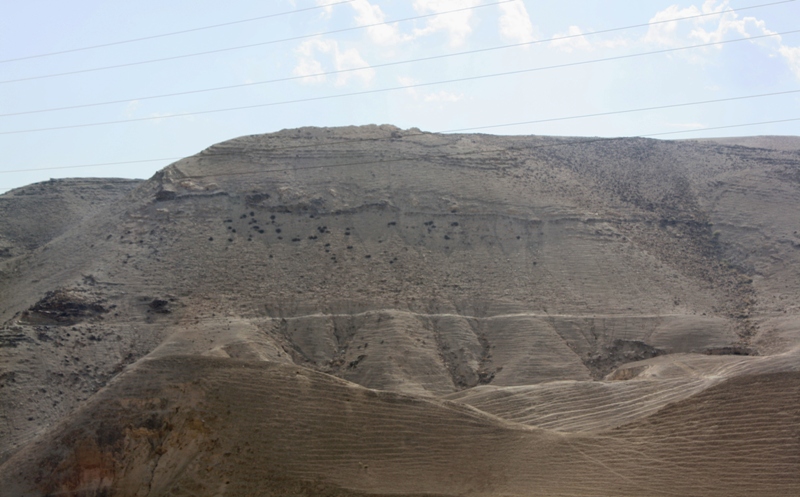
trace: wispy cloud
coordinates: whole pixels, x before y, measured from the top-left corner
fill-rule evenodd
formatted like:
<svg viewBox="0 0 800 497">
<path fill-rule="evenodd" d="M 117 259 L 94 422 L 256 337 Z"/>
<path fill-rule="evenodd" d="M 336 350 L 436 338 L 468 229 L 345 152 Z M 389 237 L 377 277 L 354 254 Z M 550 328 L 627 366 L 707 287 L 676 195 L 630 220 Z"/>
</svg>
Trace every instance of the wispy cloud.
<svg viewBox="0 0 800 497">
<path fill-rule="evenodd" d="M 316 0 L 316 4 L 322 7 L 320 17 L 325 18 L 323 19 L 330 18 L 332 15 L 333 9 L 333 5 L 329 5 L 333 2 L 330 0 Z M 294 2 L 292 1 L 292 5 L 294 6 Z"/>
<path fill-rule="evenodd" d="M 501 35 L 505 38 L 514 42 L 523 43 L 534 41 L 537 39 L 533 25 L 524 3 L 520 1 L 516 2 L 500 4 L 499 7 L 501 14 L 499 21 L 499 30 Z"/>
<path fill-rule="evenodd" d="M 790 69 L 798 80 L 800 80 L 800 47 L 790 47 L 785 45 L 781 45 L 778 50 L 781 55 L 785 58 Z"/>
<path fill-rule="evenodd" d="M 677 5 L 672 5 L 656 13 L 649 21 L 650 25 L 646 34 L 641 41 L 661 46 L 671 47 L 678 46 L 683 42 L 686 35 L 679 31 L 679 27 L 683 21 L 673 21 L 672 19 L 694 16 L 705 13 L 712 13 L 708 10 L 712 8 L 707 1 L 703 7 L 707 9 L 705 12 L 700 8 L 693 6 L 681 8 Z M 701 18 L 694 22 L 703 22 L 712 18 Z"/>
<path fill-rule="evenodd" d="M 738 13 L 730 7 L 728 0 L 707 0 L 700 6 L 692 5 L 683 9 L 673 5 L 659 12 L 650 20 L 651 25 L 642 41 L 659 46 L 675 47 L 684 45 L 688 42 L 703 43 L 715 43 L 732 37 L 746 37 L 766 35 L 777 35 L 770 38 L 762 38 L 751 41 L 767 50 L 771 55 L 783 57 L 789 68 L 798 79 L 800 79 L 800 47 L 792 47 L 784 44 L 783 39 L 767 27 L 765 21 L 750 16 L 740 17 Z M 651 24 L 658 21 L 666 21 L 670 19 L 714 13 L 718 14 L 680 22 L 676 21 Z M 723 46 L 719 45 L 706 50 L 722 50 Z M 693 60 L 701 60 L 695 54 Z"/>
<path fill-rule="evenodd" d="M 461 46 L 472 32 L 473 11 L 465 10 L 449 14 L 448 11 L 474 7 L 481 4 L 481 0 L 414 0 L 412 7 L 419 15 L 438 14 L 429 18 L 423 23 L 422 27 L 414 28 L 407 32 L 402 31 L 398 23 L 385 23 L 387 17 L 380 6 L 368 0 L 356 0 L 348 4 L 355 12 L 354 21 L 359 26 L 370 26 L 366 31 L 371 42 L 385 46 L 395 45 L 441 32 L 447 33 L 450 46 Z M 317 0 L 317 5 L 327 5 L 332 0 Z M 330 14 L 332 7 L 328 7 L 324 10 Z"/>
<path fill-rule="evenodd" d="M 380 6 L 371 4 L 368 0 L 357 0 L 349 5 L 356 11 L 355 22 L 360 26 L 370 26 L 367 30 L 370 40 L 375 43 L 382 45 L 394 45 L 412 38 L 410 35 L 405 35 L 401 33 L 397 24 L 382 24 L 375 26 L 372 24 L 384 23 L 386 17 Z"/>
<path fill-rule="evenodd" d="M 293 71 L 296 76 L 305 76 L 301 81 L 307 84 L 317 84 L 327 81 L 327 76 L 321 73 L 336 71 L 349 71 L 336 75 L 335 84 L 341 87 L 354 78 L 359 79 L 366 85 L 370 84 L 375 76 L 375 72 L 363 58 L 358 50 L 354 48 L 341 49 L 338 42 L 334 40 L 319 38 L 314 38 L 301 43 L 295 51 L 298 57 L 298 62 Z M 324 55 L 330 62 L 328 69 L 317 56 Z"/>
<path fill-rule="evenodd" d="M 412 6 L 419 15 L 434 14 L 422 23 L 421 27 L 411 28 L 406 32 L 402 31 L 398 23 L 386 23 L 386 15 L 380 6 L 368 0 L 356 0 L 347 4 L 355 14 L 353 19 L 358 26 L 369 26 L 366 30 L 368 39 L 372 44 L 387 47 L 391 47 L 416 39 L 440 33 L 446 33 L 449 45 L 454 47 L 462 45 L 472 32 L 473 10 L 458 10 L 480 5 L 482 0 L 414 0 Z M 318 37 L 302 42 L 296 47 L 295 52 L 298 60 L 293 70 L 294 75 L 303 77 L 300 81 L 305 84 L 318 84 L 326 82 L 328 78 L 320 73 L 353 69 L 363 69 L 336 75 L 335 84 L 341 86 L 353 79 L 359 79 L 365 84 L 370 84 L 375 76 L 375 72 L 366 61 L 359 50 L 351 45 L 344 49 L 336 40 Z M 512 25 L 508 20 L 507 33 L 520 39 L 527 39 L 531 37 L 532 28 L 529 21 Z M 454 101 L 454 94 L 428 94 L 429 98 L 444 101 Z M 316 0 L 317 5 L 328 5 L 332 0 Z M 390 52 L 385 50 L 380 53 L 384 56 Z M 523 6 L 520 2 L 521 10 L 527 16 Z M 325 11 L 330 12 L 332 7 L 328 6 Z M 519 13 L 519 9 L 513 12 Z"/>
<path fill-rule="evenodd" d="M 468 37 L 472 32 L 472 20 L 474 13 L 471 9 L 458 12 L 433 16 L 423 28 L 415 29 L 413 35 L 418 37 L 440 32 L 446 32 L 449 38 L 449 46 L 456 47 L 463 45 Z M 413 7 L 420 14 L 427 14 L 432 13 L 437 14 L 456 9 L 474 7 L 481 4 L 481 0 L 414 0 Z"/>
<path fill-rule="evenodd" d="M 591 50 L 592 46 L 583 34 L 581 29 L 577 26 L 570 26 L 566 33 L 559 33 L 555 35 L 550 43 L 550 46 L 567 52 L 571 52 L 575 50 Z"/>
</svg>

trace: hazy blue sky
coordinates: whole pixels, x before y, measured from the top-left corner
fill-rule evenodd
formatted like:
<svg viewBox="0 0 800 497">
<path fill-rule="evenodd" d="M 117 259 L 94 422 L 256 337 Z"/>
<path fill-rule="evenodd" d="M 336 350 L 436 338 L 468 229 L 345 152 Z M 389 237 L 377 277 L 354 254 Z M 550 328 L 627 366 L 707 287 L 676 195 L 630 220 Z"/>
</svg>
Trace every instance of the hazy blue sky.
<svg viewBox="0 0 800 497">
<path fill-rule="evenodd" d="M 295 127 L 383 123 L 441 131 L 800 90 L 800 32 L 755 38 L 800 29 L 800 0 L 768 5 L 769 0 L 662 1 L 524 0 L 496 3 L 492 0 L 332 0 L 214 1 L 4 0 L 0 29 L 0 77 L 0 191 L 49 178 L 77 176 L 148 177 L 171 161 L 23 172 L 9 171 L 187 156 L 225 139 Z M 486 133 L 600 136 L 631 136 L 684 131 L 664 138 L 773 134 L 800 135 L 800 121 L 726 129 L 704 129 L 738 124 L 800 118 L 800 92 L 781 95 L 656 110 L 483 129 Z M 285 15 L 141 41 L 36 58 L 26 57 L 294 11 Z M 254 44 L 258 46 L 151 63 L 51 77 L 44 76 Z M 578 65 L 425 86 L 414 85 L 589 61 Z M 746 41 L 602 61 L 611 58 L 742 38 Z M 387 66 L 391 63 L 530 42 L 521 46 Z M 120 103 L 48 112 L 5 115 L 109 101 Z M 20 133 L 26 130 L 139 119 L 139 121 Z M 147 97 L 233 85 L 237 88 L 158 98 Z M 249 109 L 191 115 L 196 112 L 275 103 Z M 677 22 L 654 22 L 702 14 L 715 14 Z M 642 27 L 596 34 L 591 33 L 645 23 Z M 323 76 L 319 74 L 358 68 L 364 69 Z M 336 95 L 396 88 L 351 96 Z M 424 15 L 428 17 L 399 22 L 392 21 Z"/>
</svg>

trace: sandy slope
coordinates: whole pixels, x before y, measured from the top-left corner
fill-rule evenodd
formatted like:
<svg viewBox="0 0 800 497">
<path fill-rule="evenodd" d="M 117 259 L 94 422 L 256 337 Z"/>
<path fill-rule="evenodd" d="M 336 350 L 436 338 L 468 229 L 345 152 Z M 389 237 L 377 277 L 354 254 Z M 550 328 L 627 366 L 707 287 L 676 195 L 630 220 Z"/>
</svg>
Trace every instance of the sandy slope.
<svg viewBox="0 0 800 497">
<path fill-rule="evenodd" d="M 800 417 L 800 375 L 793 373 L 757 375 L 727 381 L 632 424 L 610 431 L 569 435 L 509 423 L 457 404 L 369 390 L 307 369 L 273 363 L 211 358 L 171 356 L 141 363 L 107 388 L 67 423 L 25 449 L 4 465 L 0 478 L 15 485 L 5 490 L 19 494 L 120 495 L 309 495 L 303 481 L 327 490 L 342 489 L 373 494 L 498 495 L 752 495 L 795 495 L 800 489 L 800 439 L 796 436 Z"/>
</svg>

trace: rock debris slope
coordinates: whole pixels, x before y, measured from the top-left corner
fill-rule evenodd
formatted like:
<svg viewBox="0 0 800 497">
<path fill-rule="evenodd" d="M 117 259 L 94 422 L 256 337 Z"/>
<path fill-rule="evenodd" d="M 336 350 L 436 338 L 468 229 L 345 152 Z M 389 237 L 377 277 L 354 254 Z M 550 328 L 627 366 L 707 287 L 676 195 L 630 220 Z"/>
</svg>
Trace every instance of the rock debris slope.
<svg viewBox="0 0 800 497">
<path fill-rule="evenodd" d="M 800 148 L 796 139 L 778 137 L 668 142 L 652 140 L 440 135 L 386 126 L 305 128 L 230 140 L 170 165 L 149 180 L 53 180 L 0 195 L 0 478 L 8 495 L 797 495 L 800 491 L 800 317 Z"/>
</svg>

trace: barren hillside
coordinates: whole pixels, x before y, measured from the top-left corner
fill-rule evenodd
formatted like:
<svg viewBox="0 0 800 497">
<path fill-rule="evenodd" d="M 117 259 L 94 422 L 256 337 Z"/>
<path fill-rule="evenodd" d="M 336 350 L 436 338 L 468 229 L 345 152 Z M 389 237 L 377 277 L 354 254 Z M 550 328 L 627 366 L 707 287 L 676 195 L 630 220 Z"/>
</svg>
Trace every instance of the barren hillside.
<svg viewBox="0 0 800 497">
<path fill-rule="evenodd" d="M 13 495 L 693 495 L 795 495 L 800 492 L 800 389 L 800 148 L 792 137 L 771 137 L 694 141 L 440 135 L 388 126 L 305 128 L 229 140 L 171 165 L 148 180 L 53 180 L 0 195 L 0 478 Z"/>
</svg>

